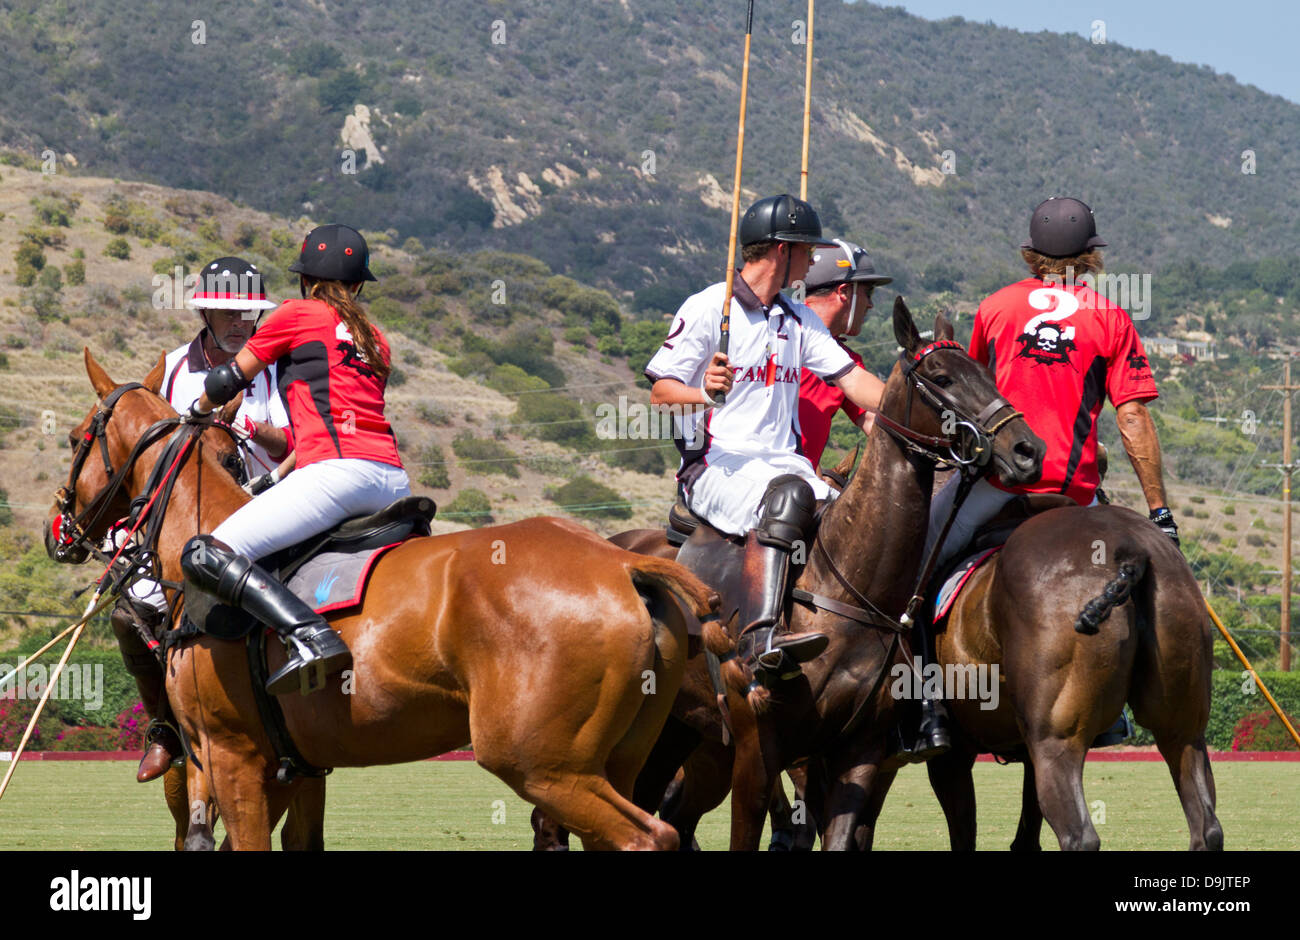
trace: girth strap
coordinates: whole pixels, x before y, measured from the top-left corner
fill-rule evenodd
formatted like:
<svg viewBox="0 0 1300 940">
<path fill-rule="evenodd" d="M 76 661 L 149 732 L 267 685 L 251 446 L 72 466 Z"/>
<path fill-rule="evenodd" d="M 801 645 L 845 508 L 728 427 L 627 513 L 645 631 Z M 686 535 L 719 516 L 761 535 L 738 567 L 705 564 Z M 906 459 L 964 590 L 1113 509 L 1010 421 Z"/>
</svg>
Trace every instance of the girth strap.
<svg viewBox="0 0 1300 940">
<path fill-rule="evenodd" d="M 266 658 L 266 629 L 259 623 L 249 634 L 246 642 L 253 691 L 261 720 L 271 742 L 279 764 L 276 776 L 278 783 L 289 784 L 296 776 L 319 777 L 328 775 L 333 769 L 320 769 L 306 761 L 296 747 L 289 732 L 278 700 L 267 692 L 265 687 L 268 677 Z"/>
</svg>

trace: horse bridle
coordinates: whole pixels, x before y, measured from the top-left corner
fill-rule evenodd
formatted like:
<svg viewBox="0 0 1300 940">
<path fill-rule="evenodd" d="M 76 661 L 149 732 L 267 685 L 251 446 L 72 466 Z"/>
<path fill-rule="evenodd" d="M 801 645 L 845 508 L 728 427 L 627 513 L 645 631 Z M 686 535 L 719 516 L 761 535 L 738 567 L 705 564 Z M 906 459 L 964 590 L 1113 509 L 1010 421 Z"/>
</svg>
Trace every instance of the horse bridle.
<svg viewBox="0 0 1300 940">
<path fill-rule="evenodd" d="M 88 535 L 99 523 L 112 501 L 124 487 L 127 479 L 140 456 L 175 428 L 170 441 L 141 495 L 131 502 L 130 522 L 135 523 L 150 494 L 162 482 L 160 471 L 190 434 L 197 435 L 207 428 L 208 423 L 187 421 L 179 416 L 160 419 L 148 428 L 137 441 L 121 467 L 114 471 L 107 441 L 107 426 L 120 399 L 128 392 L 146 387 L 139 382 L 120 384 L 100 401 L 88 427 L 73 455 L 68 482 L 55 492 L 58 513 L 51 527 L 55 560 L 68 561 L 73 551 L 80 550 L 103 561 L 109 559 Z M 105 487 L 90 500 L 81 512 L 75 514 L 77 482 L 86 460 L 97 442 L 100 448 L 105 472 L 109 479 Z M 160 527 L 156 523 L 146 535 L 146 541 L 152 541 Z M 212 424 L 223 429 L 238 443 L 233 431 L 219 421 Z M 165 483 L 169 492 L 175 476 Z M 156 517 L 160 521 L 163 511 L 161 507 Z M 166 498 L 159 505 L 165 506 Z"/>
<path fill-rule="evenodd" d="M 814 549 L 818 549 L 830 572 L 859 607 L 799 589 L 792 592 L 796 600 L 837 614 L 862 624 L 882 627 L 898 633 L 907 631 L 913 622 L 942 547 L 954 520 L 973 484 L 986 473 L 993 454 L 992 442 L 997 433 L 1022 414 L 998 394 L 974 417 L 964 410 L 936 383 L 918 371 L 919 364 L 934 351 L 947 348 L 966 351 L 961 344 L 952 340 L 938 340 L 927 345 L 910 357 L 904 350 L 899 357 L 904 376 L 909 384 L 904 422 L 900 423 L 877 411 L 874 421 L 910 452 L 935 463 L 945 461 L 955 464 L 961 475 L 953 507 L 937 540 L 923 564 L 905 612 L 897 620 L 882 611 L 841 573 L 820 537 L 820 530 L 814 537 Z M 940 414 L 951 413 L 956 427 L 970 432 L 962 438 L 926 435 L 911 429 L 910 424 L 913 398 L 917 394 Z M 1011 411 L 990 427 L 985 424 L 1005 408 Z"/>
<path fill-rule="evenodd" d="M 939 385 L 919 371 L 919 365 L 927 356 L 941 349 L 952 348 L 966 352 L 961 344 L 952 340 L 938 340 L 927 345 L 910 357 L 904 351 L 899 358 L 909 388 L 904 419 L 901 424 L 878 412 L 874 420 L 911 452 L 931 460 L 949 462 L 960 468 L 964 476 L 970 474 L 982 475 L 993 456 L 993 441 L 997 433 L 1022 414 L 1000 395 L 996 395 L 977 415 L 972 415 L 959 406 Z M 913 400 L 917 394 L 938 413 L 952 415 L 954 430 L 965 432 L 948 437 L 938 437 L 919 433 L 910 427 Z M 1009 413 L 989 427 L 985 424 L 1000 412 L 1009 409 Z"/>
</svg>

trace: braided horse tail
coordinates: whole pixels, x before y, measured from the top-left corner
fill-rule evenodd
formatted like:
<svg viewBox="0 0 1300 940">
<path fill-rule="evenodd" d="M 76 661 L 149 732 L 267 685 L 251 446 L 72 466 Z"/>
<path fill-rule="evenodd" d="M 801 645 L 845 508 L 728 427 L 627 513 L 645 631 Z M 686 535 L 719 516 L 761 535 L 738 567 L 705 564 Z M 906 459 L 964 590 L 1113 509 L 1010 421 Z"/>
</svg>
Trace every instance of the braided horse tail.
<svg viewBox="0 0 1300 940">
<path fill-rule="evenodd" d="M 1143 554 L 1134 559 L 1121 562 L 1116 577 L 1107 583 L 1100 595 L 1087 602 L 1074 624 L 1075 631 L 1081 634 L 1092 635 L 1098 632 L 1100 624 L 1108 618 L 1115 607 L 1124 603 L 1146 574 L 1147 566 L 1147 559 Z"/>
</svg>

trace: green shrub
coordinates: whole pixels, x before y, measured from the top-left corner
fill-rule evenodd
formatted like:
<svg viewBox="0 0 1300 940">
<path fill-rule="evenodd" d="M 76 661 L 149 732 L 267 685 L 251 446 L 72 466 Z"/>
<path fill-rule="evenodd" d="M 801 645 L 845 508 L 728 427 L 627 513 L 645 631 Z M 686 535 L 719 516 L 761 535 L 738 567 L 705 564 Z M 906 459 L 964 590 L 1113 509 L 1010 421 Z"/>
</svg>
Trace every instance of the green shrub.
<svg viewBox="0 0 1300 940">
<path fill-rule="evenodd" d="M 63 269 L 63 273 L 69 286 L 79 286 L 85 284 L 85 266 L 83 261 L 79 260 L 74 260 L 65 265 Z"/>
<path fill-rule="evenodd" d="M 519 457 L 496 440 L 476 438 L 469 431 L 462 431 L 453 441 L 453 452 L 464 462 L 471 473 L 500 473 L 512 478 L 519 478 Z"/>
<path fill-rule="evenodd" d="M 644 442 L 618 442 L 629 445 L 612 449 L 602 454 L 602 459 L 611 466 L 636 472 L 658 476 L 663 474 L 668 465 L 665 459 L 665 451 L 663 447 L 649 445 Z"/>
<path fill-rule="evenodd" d="M 547 489 L 546 494 L 547 498 L 555 502 L 567 511 L 578 514 L 615 519 L 626 519 L 631 517 L 632 511 L 628 504 L 617 492 L 587 476 L 583 475 L 560 487 Z"/>
<path fill-rule="evenodd" d="M 130 231 L 131 227 L 131 222 L 128 216 L 114 211 L 109 211 L 105 216 L 103 224 L 106 231 L 115 235 L 123 235 Z"/>
<path fill-rule="evenodd" d="M 1263 711 L 1272 712 L 1261 692 L 1251 688 L 1240 665 L 1234 662 L 1233 668 L 1217 669 L 1211 674 L 1211 692 L 1210 713 L 1206 733 L 1207 744 L 1213 749 L 1230 750 L 1237 727 L 1243 718 Z M 1300 716 L 1300 672 L 1287 672 L 1267 671 L 1258 674 L 1294 725 Z M 1135 744 L 1151 744 L 1155 742 L 1149 730 L 1139 728 L 1139 733 L 1129 742 Z"/>
<path fill-rule="evenodd" d="M 23 241 L 16 250 L 14 257 L 16 263 L 21 266 L 25 265 L 38 272 L 46 266 L 46 258 L 40 246 L 29 241 Z"/>
<path fill-rule="evenodd" d="M 591 419 L 584 414 L 578 403 L 558 393 L 535 393 L 520 396 L 513 419 L 527 435 L 577 449 L 590 447 L 596 442 Z"/>
<path fill-rule="evenodd" d="M 434 489 L 446 489 L 450 487 L 449 467 L 444 452 L 438 446 L 429 446 L 422 452 L 421 459 L 422 466 L 420 470 L 419 482 Z"/>
<path fill-rule="evenodd" d="M 106 245 L 103 253 L 105 256 L 121 260 L 128 260 L 130 257 L 130 247 L 127 241 L 123 238 L 117 238 L 112 240 Z"/>
<path fill-rule="evenodd" d="M 62 271 L 56 266 L 51 265 L 44 268 L 38 277 L 38 281 L 41 286 L 56 292 L 62 289 Z"/>
<path fill-rule="evenodd" d="M 75 196 L 52 195 L 47 197 L 33 197 L 30 203 L 34 206 L 36 218 L 43 224 L 69 228 L 72 218 L 80 204 L 80 199 Z"/>
<path fill-rule="evenodd" d="M 475 528 L 490 525 L 493 521 L 489 499 L 482 491 L 472 488 L 463 490 L 440 512 L 440 516 L 455 522 L 463 523 Z"/>
</svg>

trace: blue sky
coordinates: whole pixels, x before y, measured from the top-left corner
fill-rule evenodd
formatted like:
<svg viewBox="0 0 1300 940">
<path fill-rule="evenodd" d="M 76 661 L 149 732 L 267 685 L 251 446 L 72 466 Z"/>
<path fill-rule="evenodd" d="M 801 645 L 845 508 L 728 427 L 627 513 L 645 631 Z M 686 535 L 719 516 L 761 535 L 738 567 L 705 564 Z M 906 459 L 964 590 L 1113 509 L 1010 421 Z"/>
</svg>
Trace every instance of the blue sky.
<svg viewBox="0 0 1300 940">
<path fill-rule="evenodd" d="M 909 12 L 928 19 L 942 19 L 952 16 L 1028 31 L 1048 30 L 1090 36 L 1093 20 L 1105 20 L 1107 40 L 1137 49 L 1154 50 L 1180 62 L 1209 66 L 1240 81 L 1300 104 L 1300 69 L 1295 46 L 1300 33 L 1300 3 L 1295 0 L 1254 0 L 1237 4 L 1204 0 L 1093 0 L 1071 3 L 1026 2 L 1019 0 L 873 0 L 883 6 L 901 6 Z"/>
</svg>

